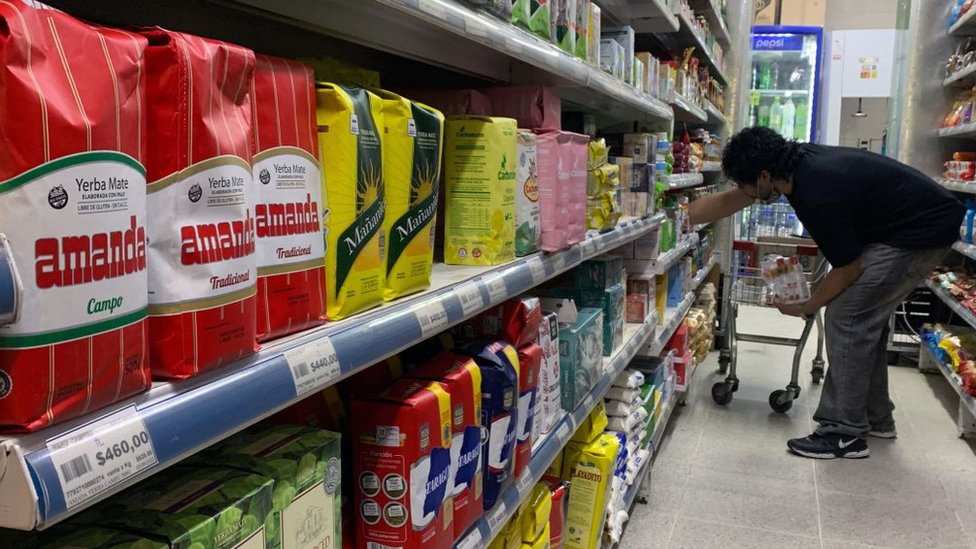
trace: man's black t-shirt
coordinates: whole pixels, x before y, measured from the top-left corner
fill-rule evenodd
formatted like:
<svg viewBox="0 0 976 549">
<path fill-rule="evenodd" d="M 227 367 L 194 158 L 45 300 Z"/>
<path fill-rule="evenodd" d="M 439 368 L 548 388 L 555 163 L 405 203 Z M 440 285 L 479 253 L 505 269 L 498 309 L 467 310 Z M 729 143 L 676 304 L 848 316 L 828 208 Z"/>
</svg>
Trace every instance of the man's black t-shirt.
<svg viewBox="0 0 976 549">
<path fill-rule="evenodd" d="M 937 184 L 918 170 L 876 153 L 850 148 L 803 144 L 801 159 L 793 174 L 793 189 L 787 199 L 832 266 L 841 267 L 857 259 L 867 244 L 880 243 L 904 249 L 927 249 L 948 246 L 958 239 L 965 208 L 952 193 Z"/>
</svg>

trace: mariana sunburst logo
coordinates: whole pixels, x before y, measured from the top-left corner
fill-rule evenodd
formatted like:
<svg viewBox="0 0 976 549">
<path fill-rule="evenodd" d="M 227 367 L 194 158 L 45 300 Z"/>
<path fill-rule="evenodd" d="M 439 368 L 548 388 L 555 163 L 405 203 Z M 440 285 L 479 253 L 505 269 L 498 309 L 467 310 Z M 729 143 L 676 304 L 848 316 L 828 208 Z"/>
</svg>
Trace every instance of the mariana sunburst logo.
<svg viewBox="0 0 976 549">
<path fill-rule="evenodd" d="M 361 169 L 361 175 L 358 180 L 357 185 L 357 214 L 361 213 L 370 205 L 380 198 L 382 182 L 382 172 L 373 163 L 367 163 Z"/>
<path fill-rule="evenodd" d="M 410 194 L 410 205 L 414 206 L 423 199 L 433 194 L 434 189 L 437 183 L 437 167 L 429 162 L 425 161 L 416 169 L 415 174 L 411 181 Z"/>
</svg>

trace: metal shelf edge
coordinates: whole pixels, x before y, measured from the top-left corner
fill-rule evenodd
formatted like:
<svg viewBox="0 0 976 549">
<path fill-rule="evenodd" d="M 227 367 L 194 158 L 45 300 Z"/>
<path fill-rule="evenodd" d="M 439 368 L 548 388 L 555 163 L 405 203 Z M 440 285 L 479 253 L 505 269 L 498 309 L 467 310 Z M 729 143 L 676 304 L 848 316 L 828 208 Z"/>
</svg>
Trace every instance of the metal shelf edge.
<svg viewBox="0 0 976 549">
<path fill-rule="evenodd" d="M 961 241 L 958 241 L 952 245 L 953 249 L 962 254 L 972 259 L 976 260 L 976 245 L 965 243 Z"/>
<path fill-rule="evenodd" d="M 976 63 L 973 63 L 960 70 L 957 71 L 943 80 L 943 87 L 951 87 L 964 80 L 975 75 L 976 75 Z"/>
<path fill-rule="evenodd" d="M 680 323 L 688 313 L 694 301 L 694 292 L 689 292 L 681 303 L 675 308 L 666 310 L 665 319 L 662 319 L 654 340 L 650 345 L 649 349 L 648 356 L 659 356 L 667 342 L 677 329 Z"/>
<path fill-rule="evenodd" d="M 952 191 L 976 194 L 976 181 L 967 181 L 944 178 L 939 177 L 935 180 L 942 186 Z"/>
<path fill-rule="evenodd" d="M 948 30 L 949 35 L 965 36 L 973 33 L 969 32 L 963 35 L 962 30 L 969 26 L 973 23 L 973 20 L 976 15 L 976 10 L 971 9 L 952 25 Z"/>
<path fill-rule="evenodd" d="M 704 123 L 708 121 L 708 116 L 704 109 L 694 104 L 687 98 L 683 95 L 676 92 L 673 93 L 673 99 L 671 103 L 674 108 L 680 110 L 696 119 L 698 123 Z"/>
<path fill-rule="evenodd" d="M 528 495 L 531 489 L 541 478 L 558 453 L 567 444 L 577 428 L 609 389 L 613 380 L 623 370 L 654 331 L 658 322 L 656 315 L 652 315 L 637 330 L 632 337 L 621 346 L 613 356 L 605 359 L 604 374 L 573 413 L 566 413 L 563 418 L 549 433 L 544 441 L 540 443 L 538 452 L 533 454 L 526 471 L 517 479 L 504 488 L 498 502 L 492 509 L 487 511 L 469 531 L 456 542 L 455 549 L 472 549 L 486 547 L 498 533 Z"/>
<path fill-rule="evenodd" d="M 976 315 L 970 312 L 951 296 L 930 280 L 926 280 L 925 283 L 927 287 L 945 303 L 971 327 L 976 328 Z"/>
</svg>

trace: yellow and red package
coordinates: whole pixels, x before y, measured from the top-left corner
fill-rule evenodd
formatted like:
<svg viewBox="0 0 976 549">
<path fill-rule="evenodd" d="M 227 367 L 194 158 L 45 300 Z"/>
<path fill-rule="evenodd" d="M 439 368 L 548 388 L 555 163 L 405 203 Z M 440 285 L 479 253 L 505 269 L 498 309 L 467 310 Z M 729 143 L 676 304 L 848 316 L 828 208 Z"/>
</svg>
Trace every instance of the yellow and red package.
<svg viewBox="0 0 976 549">
<path fill-rule="evenodd" d="M 149 41 L 146 70 L 149 144 L 147 155 L 148 203 L 149 318 L 151 365 L 154 377 L 184 379 L 236 360 L 255 351 L 257 265 L 251 165 L 251 110 L 249 96 L 255 61 L 253 51 L 236 45 L 152 27 L 141 31 Z"/>
<path fill-rule="evenodd" d="M 516 347 L 520 347 L 538 341 L 538 330 L 542 320 L 542 311 L 539 299 L 534 297 L 521 297 L 506 301 L 479 314 L 454 328 L 454 333 L 460 337 L 467 339 L 499 338 Z"/>
<path fill-rule="evenodd" d="M 519 364 L 519 390 L 518 413 L 518 425 L 514 467 L 513 473 L 516 477 L 520 476 L 530 462 L 532 448 L 534 441 L 532 437 L 533 420 L 537 410 L 538 396 L 538 383 L 543 356 L 543 348 L 535 342 L 522 347 L 518 350 Z"/>
<path fill-rule="evenodd" d="M 5 234 L 24 289 L 19 317 L 0 328 L 0 429 L 31 431 L 87 413 L 148 388 L 150 381 L 147 347 L 146 154 L 145 38 L 124 31 L 93 26 L 34 1 L 11 0 L 0 3 L 0 138 L 0 232 Z"/>
<path fill-rule="evenodd" d="M 450 397 L 440 383 L 403 378 L 383 394 L 369 398 L 357 398 L 352 405 L 352 420 L 354 471 L 354 501 L 357 549 L 368 549 L 378 546 L 401 547 L 405 549 L 449 549 L 454 542 L 453 513 L 447 494 L 450 487 L 451 421 Z"/>
<path fill-rule="evenodd" d="M 565 482 L 560 482 L 551 487 L 551 508 L 549 520 L 550 530 L 550 545 L 551 549 L 562 549 L 565 530 L 565 524 L 566 512 L 568 501 L 567 493 L 570 489 L 570 485 Z"/>
<path fill-rule="evenodd" d="M 254 154 L 252 163 L 257 245 L 257 340 L 266 341 L 323 323 L 325 316 L 325 273 L 322 222 L 323 203 L 315 106 L 314 74 L 310 67 L 295 61 L 258 54 L 251 91 Z"/>
<path fill-rule="evenodd" d="M 425 365 L 411 372 L 409 376 L 414 378 L 440 382 L 450 394 L 452 431 L 451 456 L 451 474 L 452 484 L 447 497 L 453 498 L 454 538 L 458 540 L 483 513 L 483 482 L 481 452 L 481 371 L 474 361 L 467 357 L 448 352 L 441 352 Z"/>
</svg>

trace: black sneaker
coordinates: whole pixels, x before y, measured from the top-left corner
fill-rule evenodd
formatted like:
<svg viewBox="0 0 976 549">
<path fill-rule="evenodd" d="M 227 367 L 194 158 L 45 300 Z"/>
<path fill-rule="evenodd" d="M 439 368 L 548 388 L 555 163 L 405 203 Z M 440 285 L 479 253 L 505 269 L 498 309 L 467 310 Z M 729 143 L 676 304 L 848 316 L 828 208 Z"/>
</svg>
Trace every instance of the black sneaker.
<svg viewBox="0 0 976 549">
<path fill-rule="evenodd" d="M 798 455 L 810 458 L 821 459 L 847 458 L 851 459 L 868 457 L 870 453 L 866 442 L 863 438 L 832 434 L 821 435 L 814 433 L 806 437 L 792 439 L 787 442 L 788 449 Z"/>
</svg>

